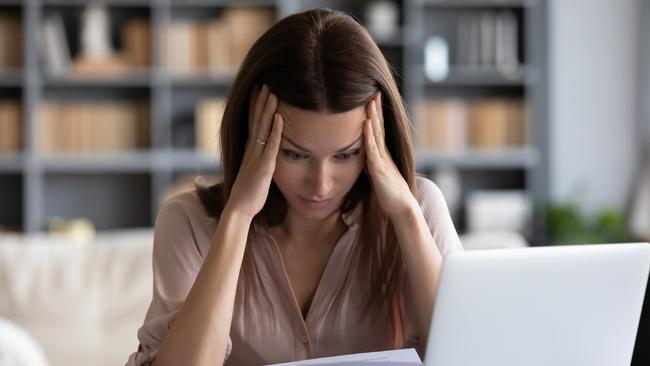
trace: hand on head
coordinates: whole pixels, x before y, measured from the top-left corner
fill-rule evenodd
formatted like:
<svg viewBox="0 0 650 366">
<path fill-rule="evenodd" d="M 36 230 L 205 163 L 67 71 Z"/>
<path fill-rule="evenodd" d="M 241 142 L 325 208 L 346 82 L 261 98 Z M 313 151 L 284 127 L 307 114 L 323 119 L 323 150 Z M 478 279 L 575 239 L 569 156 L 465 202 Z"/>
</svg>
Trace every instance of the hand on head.
<svg viewBox="0 0 650 366">
<path fill-rule="evenodd" d="M 249 111 L 249 134 L 243 159 L 229 198 L 227 206 L 232 209 L 251 217 L 255 216 L 263 208 L 266 201 L 275 168 L 276 160 L 281 138 L 283 123 L 281 115 L 277 113 L 278 101 L 277 97 L 269 91 L 269 87 L 265 85 L 260 89 L 254 90 L 250 98 Z"/>
<path fill-rule="evenodd" d="M 385 142 L 385 126 L 383 116 L 381 100 L 381 93 L 379 93 L 369 101 L 366 107 L 366 114 L 368 118 L 364 123 L 364 143 L 366 154 L 367 163 L 367 168 L 374 191 L 383 210 L 390 217 L 396 217 L 402 213 L 412 205 L 414 199 L 409 187 L 393 160 Z"/>
</svg>

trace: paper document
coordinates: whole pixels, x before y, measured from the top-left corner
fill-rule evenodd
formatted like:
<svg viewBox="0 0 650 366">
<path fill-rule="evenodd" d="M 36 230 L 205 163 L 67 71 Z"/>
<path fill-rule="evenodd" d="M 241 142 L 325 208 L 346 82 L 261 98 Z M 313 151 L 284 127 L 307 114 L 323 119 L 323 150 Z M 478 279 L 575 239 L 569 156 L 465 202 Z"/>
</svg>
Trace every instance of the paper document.
<svg viewBox="0 0 650 366">
<path fill-rule="evenodd" d="M 313 359 L 293 362 L 274 364 L 269 366 L 298 366 L 307 365 L 330 366 L 328 365 L 345 366 L 359 365 L 368 366 L 377 365 L 410 366 L 421 366 L 422 362 L 414 348 L 404 349 L 387 351 L 375 352 L 353 354 Z"/>
</svg>

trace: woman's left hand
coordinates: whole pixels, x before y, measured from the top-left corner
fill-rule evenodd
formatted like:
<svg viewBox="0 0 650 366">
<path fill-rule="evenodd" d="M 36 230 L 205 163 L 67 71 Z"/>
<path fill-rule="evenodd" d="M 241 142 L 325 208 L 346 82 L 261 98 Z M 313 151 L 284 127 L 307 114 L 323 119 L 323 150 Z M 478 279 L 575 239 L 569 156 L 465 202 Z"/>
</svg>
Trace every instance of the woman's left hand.
<svg viewBox="0 0 650 366">
<path fill-rule="evenodd" d="M 392 219 L 398 217 L 417 203 L 410 190 L 408 185 L 402 176 L 394 162 L 385 144 L 383 115 L 381 105 L 381 93 L 379 93 L 366 105 L 366 114 L 368 118 L 364 123 L 364 141 L 367 163 L 367 167 L 372 183 L 373 188 L 383 211 Z"/>
</svg>

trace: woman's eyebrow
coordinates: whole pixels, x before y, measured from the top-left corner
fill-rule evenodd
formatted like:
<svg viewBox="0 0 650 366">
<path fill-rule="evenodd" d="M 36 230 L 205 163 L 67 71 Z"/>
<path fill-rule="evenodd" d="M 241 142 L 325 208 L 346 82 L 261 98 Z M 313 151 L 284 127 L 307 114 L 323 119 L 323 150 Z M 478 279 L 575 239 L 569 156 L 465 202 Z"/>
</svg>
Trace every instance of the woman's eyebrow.
<svg viewBox="0 0 650 366">
<path fill-rule="evenodd" d="M 301 146 L 295 142 L 285 135 L 281 136 L 288 142 L 298 149 L 302 151 L 307 153 L 311 153 L 311 151 L 310 150 L 306 148 Z M 346 146 L 336 151 L 336 153 L 340 153 L 346 151 L 363 138 L 363 134 L 353 142 Z"/>
</svg>

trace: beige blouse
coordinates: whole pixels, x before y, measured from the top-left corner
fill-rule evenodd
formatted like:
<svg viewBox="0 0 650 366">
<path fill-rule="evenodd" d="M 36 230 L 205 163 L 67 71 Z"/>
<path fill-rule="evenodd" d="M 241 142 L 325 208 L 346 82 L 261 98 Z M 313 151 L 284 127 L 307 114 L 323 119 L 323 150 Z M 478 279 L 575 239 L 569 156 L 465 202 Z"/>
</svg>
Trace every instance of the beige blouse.
<svg viewBox="0 0 650 366">
<path fill-rule="evenodd" d="M 402 278 L 400 296 L 394 301 L 387 301 L 380 317 L 369 320 L 362 308 L 364 285 L 355 274 L 359 267 L 354 265 L 351 254 L 357 242 L 362 205 L 341 216 L 348 228 L 336 244 L 325 268 L 305 319 L 294 297 L 278 246 L 262 226 L 253 223 L 247 244 L 251 249 L 260 282 L 254 294 L 247 290 L 241 278 L 238 283 L 225 365 L 256 365 L 291 361 L 345 354 L 411 347 L 418 345 L 416 321 L 405 278 Z M 153 259 L 153 298 L 142 326 L 138 331 L 139 346 L 138 351 L 130 355 L 127 366 L 146 365 L 152 361 L 172 321 L 183 304 L 204 260 L 217 225 L 216 219 L 207 216 L 195 192 L 186 192 L 175 196 L 164 203 L 158 214 L 155 225 Z M 441 191 L 432 181 L 418 176 L 416 196 L 435 242 L 443 256 L 462 248 Z M 389 323 L 391 309 L 397 311 L 401 320 L 393 324 Z"/>
</svg>

